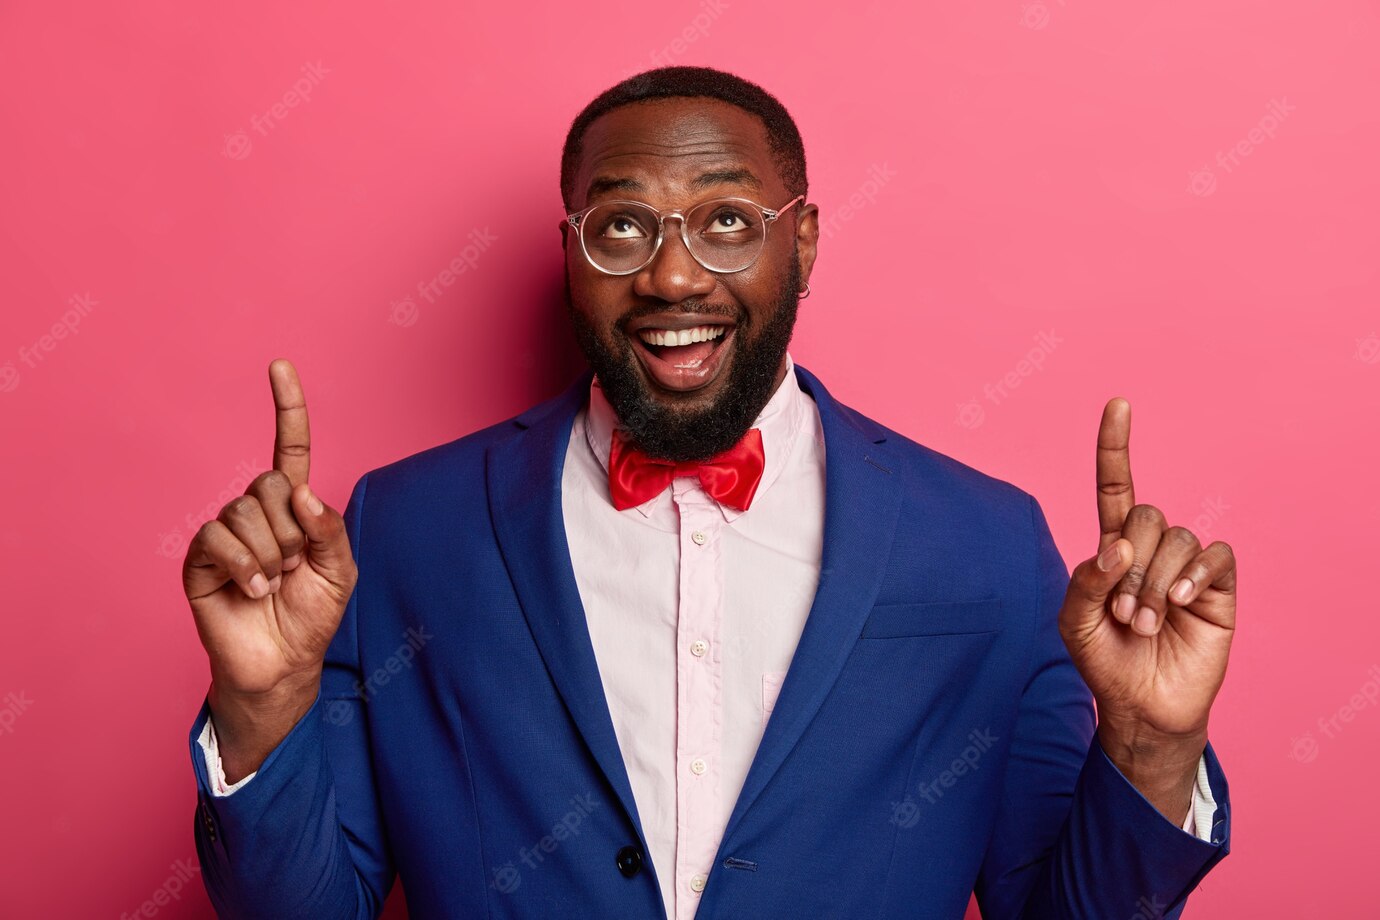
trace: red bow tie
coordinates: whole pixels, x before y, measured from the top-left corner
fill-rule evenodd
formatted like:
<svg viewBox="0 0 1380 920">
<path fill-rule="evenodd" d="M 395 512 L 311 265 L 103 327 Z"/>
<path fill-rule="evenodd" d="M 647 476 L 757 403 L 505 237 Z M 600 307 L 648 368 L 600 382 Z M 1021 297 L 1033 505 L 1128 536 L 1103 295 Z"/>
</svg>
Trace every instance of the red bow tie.
<svg viewBox="0 0 1380 920">
<path fill-rule="evenodd" d="M 705 461 L 678 462 L 650 457 L 629 441 L 622 429 L 615 429 L 611 444 L 608 473 L 611 496 L 615 508 L 622 510 L 636 506 L 659 494 L 679 474 L 697 474 L 704 490 L 718 502 L 744 510 L 748 508 L 758 486 L 764 467 L 764 451 L 760 430 L 752 427 L 735 446 Z"/>
</svg>

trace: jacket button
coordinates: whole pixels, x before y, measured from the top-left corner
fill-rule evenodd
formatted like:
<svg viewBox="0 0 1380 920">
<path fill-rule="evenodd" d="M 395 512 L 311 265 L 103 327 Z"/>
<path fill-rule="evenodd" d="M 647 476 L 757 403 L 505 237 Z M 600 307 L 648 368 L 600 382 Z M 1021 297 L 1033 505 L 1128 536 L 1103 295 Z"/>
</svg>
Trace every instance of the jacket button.
<svg viewBox="0 0 1380 920">
<path fill-rule="evenodd" d="M 616 860 L 619 871 L 626 877 L 631 878 L 637 874 L 642 864 L 642 855 L 636 846 L 624 846 L 617 851 Z"/>
</svg>

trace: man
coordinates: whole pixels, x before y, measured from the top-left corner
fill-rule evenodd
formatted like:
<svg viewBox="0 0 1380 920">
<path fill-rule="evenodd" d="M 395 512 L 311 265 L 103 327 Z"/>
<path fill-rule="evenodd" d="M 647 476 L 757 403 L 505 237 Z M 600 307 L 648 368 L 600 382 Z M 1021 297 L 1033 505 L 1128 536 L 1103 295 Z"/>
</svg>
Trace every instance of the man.
<svg viewBox="0 0 1380 920">
<path fill-rule="evenodd" d="M 504 422 L 365 474 L 341 516 L 310 491 L 307 406 L 291 363 L 269 365 L 278 421 L 274 466 L 196 534 L 183 575 L 213 679 L 191 737 L 199 789 L 198 850 L 211 899 L 226 916 L 374 917 L 397 874 L 414 917 L 960 917 L 973 890 L 987 918 L 1178 916 L 1187 894 L 1229 848 L 1226 780 L 1205 735 L 1210 705 L 1223 679 L 1235 615 L 1235 563 L 1225 543 L 1206 547 L 1134 496 L 1129 465 L 1129 404 L 1108 401 L 1097 438 L 1098 553 L 1068 573 L 1033 497 L 928 449 L 842 405 L 785 351 L 818 249 L 818 207 L 807 203 L 803 145 L 787 112 L 759 86 L 708 68 L 669 67 L 632 77 L 594 100 L 572 124 L 561 166 L 568 312 L 591 369 L 558 397 Z"/>
</svg>

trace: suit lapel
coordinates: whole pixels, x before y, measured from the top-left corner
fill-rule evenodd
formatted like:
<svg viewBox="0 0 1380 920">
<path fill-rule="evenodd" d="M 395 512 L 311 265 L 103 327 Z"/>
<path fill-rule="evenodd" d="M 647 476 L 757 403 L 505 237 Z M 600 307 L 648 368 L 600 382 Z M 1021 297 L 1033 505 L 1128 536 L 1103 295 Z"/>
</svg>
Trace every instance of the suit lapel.
<svg viewBox="0 0 1380 920">
<path fill-rule="evenodd" d="M 643 833 L 603 689 L 572 566 L 563 518 L 560 484 L 573 421 L 588 395 L 592 372 L 587 371 L 561 395 L 515 418 L 521 431 L 490 446 L 485 466 L 491 513 L 500 549 L 536 644 L 557 689 L 585 741 L 644 842 Z"/>
<path fill-rule="evenodd" d="M 797 364 L 795 370 L 802 386 L 816 401 L 824 431 L 826 488 L 824 534 L 820 578 L 813 604 L 768 724 L 724 832 L 715 865 L 723 855 L 734 830 L 793 749 L 830 692 L 852 650 L 879 591 L 899 515 L 901 493 L 885 453 L 886 430 L 857 413 L 837 403 L 814 375 Z"/>
</svg>

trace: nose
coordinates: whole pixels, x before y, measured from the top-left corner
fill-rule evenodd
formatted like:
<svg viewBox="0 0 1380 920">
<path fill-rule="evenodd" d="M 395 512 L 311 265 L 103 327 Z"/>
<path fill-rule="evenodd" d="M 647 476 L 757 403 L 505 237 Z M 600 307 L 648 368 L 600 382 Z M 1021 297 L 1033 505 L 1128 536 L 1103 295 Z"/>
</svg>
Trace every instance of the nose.
<svg viewBox="0 0 1380 920">
<path fill-rule="evenodd" d="M 634 276 L 634 292 L 640 296 L 675 303 L 691 297 L 710 295 L 717 285 L 717 278 L 696 260 L 686 247 L 681 231 L 680 219 L 665 222 L 662 243 L 651 262 Z"/>
</svg>

